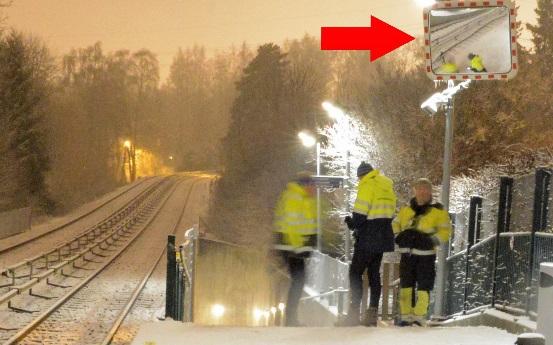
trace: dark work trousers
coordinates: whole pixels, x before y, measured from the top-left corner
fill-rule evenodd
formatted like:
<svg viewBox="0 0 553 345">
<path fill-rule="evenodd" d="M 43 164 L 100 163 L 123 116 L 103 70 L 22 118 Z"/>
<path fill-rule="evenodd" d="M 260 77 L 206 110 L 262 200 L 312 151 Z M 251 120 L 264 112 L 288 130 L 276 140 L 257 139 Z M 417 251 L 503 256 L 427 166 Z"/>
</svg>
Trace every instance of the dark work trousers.
<svg viewBox="0 0 553 345">
<path fill-rule="evenodd" d="M 285 311 L 286 319 L 286 325 L 292 325 L 297 324 L 297 311 L 300 298 L 301 298 L 305 281 L 305 265 L 304 258 L 300 258 L 292 256 L 287 258 L 289 271 L 291 279 L 291 284 L 289 289 L 287 303 Z"/>
<path fill-rule="evenodd" d="M 351 304 L 350 308 L 355 311 L 359 310 L 362 296 L 362 276 L 366 268 L 368 273 L 370 292 L 370 307 L 378 307 L 381 293 L 381 285 L 380 268 L 383 256 L 383 253 L 371 253 L 359 248 L 355 248 L 349 272 L 350 287 L 351 295 Z"/>
<path fill-rule="evenodd" d="M 400 264 L 400 284 L 401 288 L 415 288 L 418 290 L 431 291 L 433 288 L 436 274 L 435 267 L 436 255 L 424 255 L 402 254 Z"/>
</svg>

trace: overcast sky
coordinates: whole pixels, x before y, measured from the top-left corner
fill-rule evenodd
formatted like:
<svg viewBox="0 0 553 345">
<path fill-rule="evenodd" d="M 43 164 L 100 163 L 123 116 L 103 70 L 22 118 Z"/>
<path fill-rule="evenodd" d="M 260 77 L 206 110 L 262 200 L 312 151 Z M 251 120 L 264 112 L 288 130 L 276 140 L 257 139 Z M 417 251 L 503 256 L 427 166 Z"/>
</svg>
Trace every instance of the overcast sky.
<svg viewBox="0 0 553 345">
<path fill-rule="evenodd" d="M 243 40 L 253 45 L 271 41 L 279 43 L 286 38 L 298 38 L 307 33 L 320 36 L 320 26 L 368 26 L 370 15 L 374 15 L 414 36 L 420 35 L 422 31 L 422 13 L 412 0 L 221 0 L 14 0 L 13 6 L 6 10 L 9 25 L 23 31 L 32 33 L 44 39 L 56 55 L 60 55 L 75 47 L 83 47 L 102 40 L 106 50 L 148 48 L 156 53 L 160 61 L 162 77 L 166 76 L 172 57 L 178 48 L 199 44 L 204 45 L 210 54 L 234 44 L 239 45 Z M 519 21 L 535 22 L 535 0 L 519 0 Z M 526 35 L 522 43 L 528 43 Z"/>
</svg>

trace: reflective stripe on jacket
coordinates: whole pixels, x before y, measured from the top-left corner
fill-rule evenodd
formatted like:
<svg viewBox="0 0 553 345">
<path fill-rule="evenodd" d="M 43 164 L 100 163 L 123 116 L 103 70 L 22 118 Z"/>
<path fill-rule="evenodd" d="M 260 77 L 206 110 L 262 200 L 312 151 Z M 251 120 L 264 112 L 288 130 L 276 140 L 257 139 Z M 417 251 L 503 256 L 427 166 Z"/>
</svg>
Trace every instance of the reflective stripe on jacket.
<svg viewBox="0 0 553 345">
<path fill-rule="evenodd" d="M 275 233 L 276 241 L 274 248 L 279 250 L 292 251 L 298 253 L 312 251 L 316 233 L 316 214 L 315 201 L 302 186 L 294 182 L 288 184 L 286 189 L 281 195 L 275 211 Z"/>
<path fill-rule="evenodd" d="M 433 206 L 429 206 L 427 211 L 423 214 L 417 216 L 413 208 L 409 206 L 404 206 L 393 220 L 392 225 L 394 232 L 397 236 L 396 241 L 400 247 L 400 252 L 405 253 L 410 253 L 418 255 L 435 255 L 434 247 L 439 243 L 447 243 L 451 234 L 451 222 L 448 212 L 438 207 Z"/>
<path fill-rule="evenodd" d="M 359 183 L 357 197 L 354 206 L 353 212 L 363 215 L 366 215 L 368 220 L 383 218 L 392 218 L 395 212 L 396 204 L 396 196 L 393 189 L 393 184 L 392 180 L 385 176 L 380 174 L 378 170 L 374 170 L 362 177 Z"/>
</svg>

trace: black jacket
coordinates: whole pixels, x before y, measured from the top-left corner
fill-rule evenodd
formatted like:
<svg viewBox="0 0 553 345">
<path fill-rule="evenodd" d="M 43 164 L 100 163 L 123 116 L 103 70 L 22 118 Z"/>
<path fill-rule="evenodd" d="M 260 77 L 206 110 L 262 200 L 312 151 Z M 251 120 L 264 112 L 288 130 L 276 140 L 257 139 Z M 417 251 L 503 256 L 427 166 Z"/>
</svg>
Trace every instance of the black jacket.
<svg viewBox="0 0 553 345">
<path fill-rule="evenodd" d="M 354 229 L 355 243 L 355 250 L 362 250 L 371 253 L 375 253 L 394 252 L 394 237 L 393 230 L 391 225 L 392 219 L 382 219 L 367 220 L 366 216 L 354 212 L 352 215 L 351 228 Z"/>
</svg>

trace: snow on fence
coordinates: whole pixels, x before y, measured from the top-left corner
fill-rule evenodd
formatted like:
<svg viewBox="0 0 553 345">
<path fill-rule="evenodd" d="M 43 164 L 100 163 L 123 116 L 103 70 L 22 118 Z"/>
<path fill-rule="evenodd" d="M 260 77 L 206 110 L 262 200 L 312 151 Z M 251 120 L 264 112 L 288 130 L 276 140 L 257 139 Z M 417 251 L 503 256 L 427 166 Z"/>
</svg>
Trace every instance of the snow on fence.
<svg viewBox="0 0 553 345">
<path fill-rule="evenodd" d="M 536 316 L 538 287 L 539 267 L 540 263 L 553 261 L 553 231 L 550 225 L 551 215 L 547 210 L 551 197 L 549 191 L 552 172 L 548 169 L 540 168 L 533 174 L 514 179 L 502 176 L 499 193 L 494 193 L 486 198 L 472 197 L 469 213 L 456 217 L 457 237 L 453 249 L 457 251 L 449 256 L 446 262 L 448 275 L 446 306 L 447 314 L 466 313 L 483 306 L 492 306 L 511 312 Z"/>
</svg>

